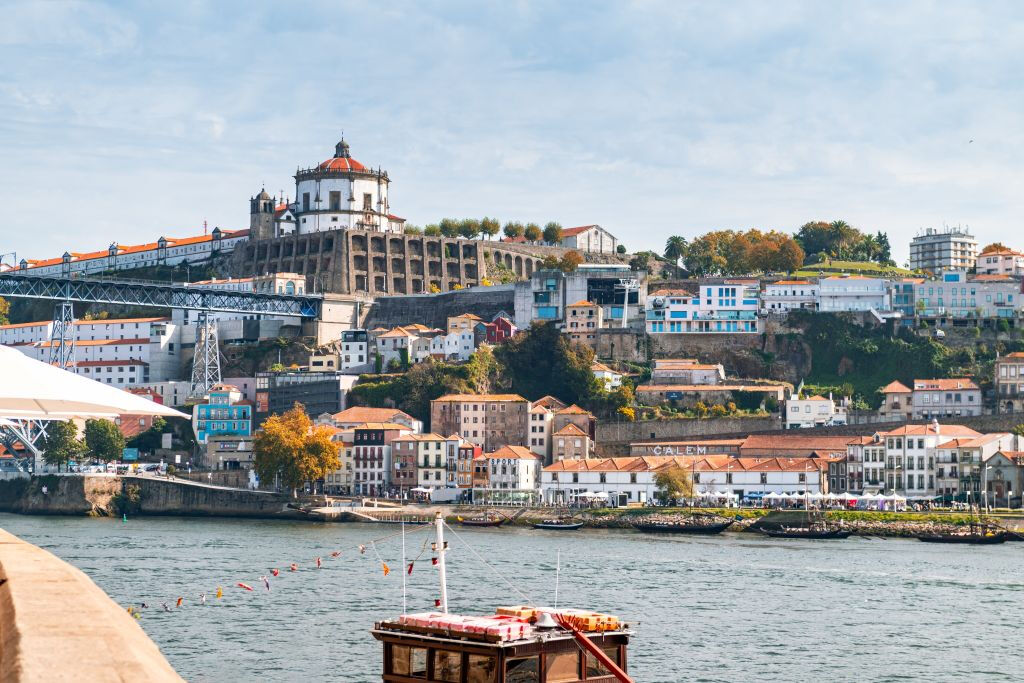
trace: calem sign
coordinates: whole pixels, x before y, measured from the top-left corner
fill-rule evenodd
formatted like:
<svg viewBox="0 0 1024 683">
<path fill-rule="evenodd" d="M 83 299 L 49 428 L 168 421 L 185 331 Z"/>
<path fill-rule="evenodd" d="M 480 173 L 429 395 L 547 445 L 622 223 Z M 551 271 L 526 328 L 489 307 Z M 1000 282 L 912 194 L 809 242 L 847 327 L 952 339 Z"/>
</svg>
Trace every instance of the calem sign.
<svg viewBox="0 0 1024 683">
<path fill-rule="evenodd" d="M 668 445 L 666 446 L 655 446 L 651 449 L 653 455 L 664 455 L 668 456 L 677 455 L 707 455 L 707 446 L 695 446 L 691 445 L 681 446 L 674 446 Z"/>
</svg>

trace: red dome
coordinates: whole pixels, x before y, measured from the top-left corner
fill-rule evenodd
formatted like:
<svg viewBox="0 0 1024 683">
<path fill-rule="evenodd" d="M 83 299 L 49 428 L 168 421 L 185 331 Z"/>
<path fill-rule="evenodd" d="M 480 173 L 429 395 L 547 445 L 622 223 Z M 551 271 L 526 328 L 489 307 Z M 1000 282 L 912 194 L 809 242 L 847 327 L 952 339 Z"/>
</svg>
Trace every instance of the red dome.
<svg viewBox="0 0 1024 683">
<path fill-rule="evenodd" d="M 338 156 L 327 160 L 318 165 L 318 169 L 328 171 L 359 171 L 363 172 L 367 171 L 366 167 L 355 159 L 348 157 L 342 157 Z"/>
</svg>

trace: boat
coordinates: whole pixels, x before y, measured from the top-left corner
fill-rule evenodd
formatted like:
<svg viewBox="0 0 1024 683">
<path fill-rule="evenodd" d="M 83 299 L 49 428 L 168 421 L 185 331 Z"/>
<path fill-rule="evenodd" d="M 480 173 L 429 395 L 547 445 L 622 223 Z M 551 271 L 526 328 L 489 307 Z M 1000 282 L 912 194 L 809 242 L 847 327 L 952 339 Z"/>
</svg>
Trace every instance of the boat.
<svg viewBox="0 0 1024 683">
<path fill-rule="evenodd" d="M 635 522 L 632 526 L 637 530 L 643 532 L 714 535 L 722 532 L 734 524 L 734 520 L 719 521 L 715 518 L 690 517 L 684 520 L 674 521 L 647 521 Z"/>
<path fill-rule="evenodd" d="M 567 683 L 635 683 L 628 673 L 627 647 L 632 634 L 630 627 L 615 616 L 586 610 L 524 606 L 498 607 L 488 615 L 460 615 L 448 613 L 445 555 L 449 549 L 443 538 L 444 519 L 438 514 L 436 518 L 436 539 L 433 544 L 440 585 L 439 598 L 434 612 L 410 613 L 376 622 L 369 632 L 382 646 L 382 680 L 386 683 L 465 681 L 493 683 L 516 683 L 530 681 L 557 681 Z"/>
<path fill-rule="evenodd" d="M 853 534 L 853 530 L 846 530 L 838 528 L 832 528 L 825 526 L 812 526 L 808 527 L 785 527 L 778 529 L 760 529 L 761 532 L 771 537 L 776 538 L 813 539 L 843 539 L 847 538 Z"/>
<path fill-rule="evenodd" d="M 506 521 L 504 518 L 494 517 L 484 517 L 466 518 L 466 519 L 459 517 L 458 520 L 461 525 L 472 527 L 499 527 Z"/>
<path fill-rule="evenodd" d="M 534 529 L 559 530 L 577 530 L 583 526 L 585 522 L 574 522 L 569 519 L 550 519 L 532 524 Z"/>
<path fill-rule="evenodd" d="M 989 533 L 983 532 L 970 531 L 966 532 L 935 533 L 927 534 L 921 534 L 916 537 L 923 542 L 936 543 L 967 544 L 978 544 L 983 545 L 1004 543 L 1008 540 L 1009 534 L 1002 532 Z"/>
</svg>

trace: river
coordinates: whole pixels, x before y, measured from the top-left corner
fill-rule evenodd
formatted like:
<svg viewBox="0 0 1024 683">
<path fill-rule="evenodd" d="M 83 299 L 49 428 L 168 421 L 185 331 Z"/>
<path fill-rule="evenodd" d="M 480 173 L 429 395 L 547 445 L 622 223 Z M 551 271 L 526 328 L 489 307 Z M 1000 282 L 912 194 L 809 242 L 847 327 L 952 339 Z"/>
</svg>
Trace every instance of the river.
<svg viewBox="0 0 1024 683">
<path fill-rule="evenodd" d="M 524 603 L 509 582 L 536 604 L 554 604 L 556 556 L 561 555 L 558 604 L 611 612 L 636 625 L 629 650 L 630 670 L 637 681 L 1018 680 L 1024 668 L 1019 639 L 1024 593 L 1024 543 L 974 547 L 931 545 L 912 540 L 785 541 L 732 533 L 710 538 L 653 536 L 621 530 L 567 532 L 456 528 L 449 540 L 449 593 L 453 612 L 484 613 L 499 605 Z M 0 526 L 80 567 L 119 604 L 148 602 L 140 623 L 179 672 L 191 681 L 380 681 L 380 645 L 367 633 L 374 620 L 398 615 L 402 609 L 401 539 L 368 542 L 399 531 L 396 526 L 212 519 L 144 518 L 128 520 L 0 515 Z M 406 581 L 408 611 L 431 611 L 438 587 L 424 528 L 407 527 L 407 557 L 419 557 Z M 258 579 L 273 566 L 283 570 L 267 593 Z M 158 610 L 161 601 L 172 606 L 179 595 L 185 598 L 184 606 L 169 613 Z M 240 580 L 258 589 L 250 593 L 234 586 Z M 392 568 L 385 578 L 376 553 Z M 216 586 L 224 586 L 224 599 L 215 599 Z M 323 557 L 323 569 L 315 570 L 315 557 Z M 291 561 L 299 564 L 299 572 L 286 571 Z M 209 595 L 206 606 L 198 602 L 203 591 Z"/>
</svg>

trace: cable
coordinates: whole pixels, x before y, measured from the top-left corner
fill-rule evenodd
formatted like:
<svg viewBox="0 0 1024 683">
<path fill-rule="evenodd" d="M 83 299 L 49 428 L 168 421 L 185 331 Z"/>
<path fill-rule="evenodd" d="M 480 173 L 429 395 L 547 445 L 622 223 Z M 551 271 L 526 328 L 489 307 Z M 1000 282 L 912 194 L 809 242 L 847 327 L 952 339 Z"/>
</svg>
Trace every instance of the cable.
<svg viewBox="0 0 1024 683">
<path fill-rule="evenodd" d="M 465 541 L 445 521 L 444 525 L 478 560 L 490 569 L 511 588 L 522 597 L 523 597 L 528 605 L 536 604 L 530 597 L 521 591 L 513 584 L 507 580 L 501 572 L 492 566 L 485 560 Z"/>
</svg>

